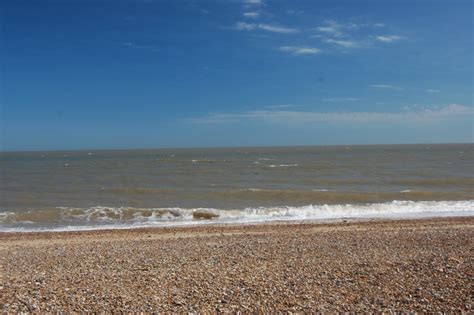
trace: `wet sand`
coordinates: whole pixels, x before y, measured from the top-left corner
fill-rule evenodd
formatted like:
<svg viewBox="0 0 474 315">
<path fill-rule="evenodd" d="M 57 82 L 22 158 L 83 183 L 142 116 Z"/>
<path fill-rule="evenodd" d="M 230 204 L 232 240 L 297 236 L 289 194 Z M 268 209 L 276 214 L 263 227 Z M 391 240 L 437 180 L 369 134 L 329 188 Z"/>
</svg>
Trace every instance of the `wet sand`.
<svg viewBox="0 0 474 315">
<path fill-rule="evenodd" d="M 474 228 L 474 217 L 413 220 L 324 223 L 280 223 L 242 226 L 212 226 L 80 232 L 36 233 L 0 233 L 0 312 L 33 311 L 38 312 L 57 311 L 227 312 L 276 311 L 305 312 L 328 311 L 453 311 L 472 312 Z"/>
</svg>

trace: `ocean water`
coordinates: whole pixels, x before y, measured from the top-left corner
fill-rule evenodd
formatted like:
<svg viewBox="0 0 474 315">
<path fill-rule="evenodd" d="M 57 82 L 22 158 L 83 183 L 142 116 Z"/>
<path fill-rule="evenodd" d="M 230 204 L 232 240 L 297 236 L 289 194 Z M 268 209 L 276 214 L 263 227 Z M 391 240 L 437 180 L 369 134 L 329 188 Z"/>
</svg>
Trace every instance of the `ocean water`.
<svg viewBox="0 0 474 315">
<path fill-rule="evenodd" d="M 474 214 L 474 144 L 469 144 L 429 145 L 393 145 L 196 149 L 112 150 L 102 151 L 0 152 L 0 231 L 60 230 L 201 224 L 220 222 L 253 222 L 275 220 L 331 219 L 341 218 L 449 216 Z"/>
</svg>

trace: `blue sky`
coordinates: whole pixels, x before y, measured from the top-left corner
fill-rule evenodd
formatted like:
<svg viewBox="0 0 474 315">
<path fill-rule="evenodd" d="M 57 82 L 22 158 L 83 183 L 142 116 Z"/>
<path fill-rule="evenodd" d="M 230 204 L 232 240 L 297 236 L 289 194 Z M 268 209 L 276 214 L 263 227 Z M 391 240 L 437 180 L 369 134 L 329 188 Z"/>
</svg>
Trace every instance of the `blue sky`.
<svg viewBox="0 0 474 315">
<path fill-rule="evenodd" d="M 133 1 L 77 0 L 36 1 L 2 0 L 1 59 L 1 150 L 41 150 L 220 146 L 467 142 L 473 142 L 473 2 L 457 0 L 299 1 L 244 0 L 194 1 L 137 0 Z"/>
</svg>

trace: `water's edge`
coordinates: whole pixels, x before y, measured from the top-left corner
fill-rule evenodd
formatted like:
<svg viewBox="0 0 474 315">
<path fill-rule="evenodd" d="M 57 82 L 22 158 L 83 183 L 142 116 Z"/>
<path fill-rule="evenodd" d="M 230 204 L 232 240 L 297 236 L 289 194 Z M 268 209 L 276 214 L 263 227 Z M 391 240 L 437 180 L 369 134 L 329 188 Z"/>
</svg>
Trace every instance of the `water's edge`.
<svg viewBox="0 0 474 315">
<path fill-rule="evenodd" d="M 361 204 L 311 205 L 300 207 L 267 207 L 236 209 L 232 210 L 224 209 L 202 208 L 187 209 L 183 208 L 156 208 L 104 207 L 78 208 L 60 207 L 44 210 L 34 210 L 20 213 L 4 211 L 0 213 L 0 232 L 34 232 L 99 230 L 110 229 L 129 229 L 155 227 L 195 226 L 213 224 L 253 224 L 282 221 L 286 222 L 295 221 L 320 221 L 344 219 L 405 219 L 460 216 L 474 216 L 474 200 L 464 200 L 460 201 L 395 201 L 383 203 Z"/>
</svg>

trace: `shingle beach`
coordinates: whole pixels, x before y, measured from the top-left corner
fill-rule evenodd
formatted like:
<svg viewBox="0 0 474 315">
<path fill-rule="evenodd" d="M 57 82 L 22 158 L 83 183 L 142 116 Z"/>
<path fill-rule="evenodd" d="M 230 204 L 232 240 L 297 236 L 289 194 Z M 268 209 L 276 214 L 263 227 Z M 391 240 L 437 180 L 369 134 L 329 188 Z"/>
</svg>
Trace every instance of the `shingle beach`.
<svg viewBox="0 0 474 315">
<path fill-rule="evenodd" d="M 254 312 L 401 311 L 421 311 L 472 312 L 474 227 L 474 217 L 461 217 L 416 220 L 382 221 L 349 221 L 333 223 L 278 223 L 255 225 L 228 225 L 77 232 L 0 233 L 0 312 L 100 312 L 104 311 L 147 312 Z"/>
</svg>

